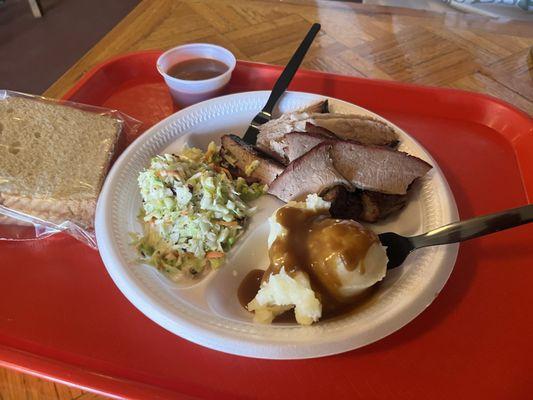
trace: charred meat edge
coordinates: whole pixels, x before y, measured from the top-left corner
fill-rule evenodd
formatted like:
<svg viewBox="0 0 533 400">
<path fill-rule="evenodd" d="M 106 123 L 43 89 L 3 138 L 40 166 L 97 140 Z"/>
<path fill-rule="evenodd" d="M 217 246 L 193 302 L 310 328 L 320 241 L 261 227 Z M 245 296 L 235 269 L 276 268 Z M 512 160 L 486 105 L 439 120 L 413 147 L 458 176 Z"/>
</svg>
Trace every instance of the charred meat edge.
<svg viewBox="0 0 533 400">
<path fill-rule="evenodd" d="M 352 193 L 342 186 L 336 186 L 326 191 L 322 197 L 327 201 L 331 203 L 330 213 L 334 218 L 349 219 L 353 219 L 366 222 L 376 222 L 403 208 L 407 201 L 409 195 L 393 195 L 356 189 Z"/>
<path fill-rule="evenodd" d="M 283 166 L 260 151 L 253 146 L 246 143 L 239 137 L 235 135 L 224 135 L 221 140 L 222 146 L 222 157 L 235 169 L 230 172 L 243 177 L 249 182 L 260 182 L 264 184 L 270 185 L 275 178 L 283 172 Z M 258 163 L 247 176 L 246 172 L 247 168 L 254 162 Z"/>
</svg>

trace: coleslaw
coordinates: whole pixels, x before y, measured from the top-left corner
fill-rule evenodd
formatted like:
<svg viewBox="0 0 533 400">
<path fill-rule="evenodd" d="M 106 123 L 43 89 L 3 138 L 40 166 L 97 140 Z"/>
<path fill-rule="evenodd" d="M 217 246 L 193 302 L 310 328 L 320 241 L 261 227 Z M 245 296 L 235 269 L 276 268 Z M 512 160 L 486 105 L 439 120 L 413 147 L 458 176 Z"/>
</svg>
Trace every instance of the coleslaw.
<svg viewBox="0 0 533 400">
<path fill-rule="evenodd" d="M 255 209 L 248 204 L 266 191 L 266 186 L 257 183 L 249 184 L 241 177 L 234 179 L 222 163 L 220 149 L 211 141 L 206 152 L 196 148 L 185 148 L 180 154 L 164 154 L 153 157 L 149 167 L 141 172 L 138 177 L 138 182 L 142 199 L 142 206 L 140 216 L 144 230 L 143 234 L 133 234 L 133 243 L 137 250 L 141 261 L 152 265 L 169 276 L 173 280 L 179 280 L 185 276 L 193 277 L 198 276 L 209 268 L 218 269 L 223 263 L 225 255 L 232 247 L 243 231 L 247 219 Z"/>
</svg>

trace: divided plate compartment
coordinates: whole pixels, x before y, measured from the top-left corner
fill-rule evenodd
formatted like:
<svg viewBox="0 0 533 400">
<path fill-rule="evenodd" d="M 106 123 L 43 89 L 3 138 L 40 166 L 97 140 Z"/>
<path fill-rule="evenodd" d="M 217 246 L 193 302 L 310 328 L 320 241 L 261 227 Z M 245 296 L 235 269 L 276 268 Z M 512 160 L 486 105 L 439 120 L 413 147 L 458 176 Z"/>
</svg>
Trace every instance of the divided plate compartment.
<svg viewBox="0 0 533 400">
<path fill-rule="evenodd" d="M 0 364 L 12 368 L 109 395 L 139 399 L 172 398 L 278 398 L 282 395 L 293 398 L 497 398 L 528 398 L 533 390 L 531 375 L 533 320 L 526 305 L 533 303 L 533 256 L 531 248 L 532 226 L 525 226 L 461 244 L 455 268 L 445 287 L 427 310 L 399 331 L 375 343 L 347 353 L 316 359 L 289 361 L 271 361 L 232 356 L 192 344 L 159 327 L 137 310 L 117 289 L 96 252 L 64 234 L 29 243 L 0 242 Z M 453 193 L 462 219 L 526 204 L 533 196 L 533 125 L 531 118 L 500 100 L 475 93 L 342 76 L 302 70 L 297 73 L 289 89 L 338 98 L 376 112 L 409 133 L 429 151 L 443 171 Z M 164 84 L 154 67 L 159 50 L 122 55 L 90 70 L 65 97 L 70 100 L 115 108 L 142 120 L 146 129 L 176 111 Z M 283 67 L 239 61 L 225 94 L 271 88 Z"/>
</svg>

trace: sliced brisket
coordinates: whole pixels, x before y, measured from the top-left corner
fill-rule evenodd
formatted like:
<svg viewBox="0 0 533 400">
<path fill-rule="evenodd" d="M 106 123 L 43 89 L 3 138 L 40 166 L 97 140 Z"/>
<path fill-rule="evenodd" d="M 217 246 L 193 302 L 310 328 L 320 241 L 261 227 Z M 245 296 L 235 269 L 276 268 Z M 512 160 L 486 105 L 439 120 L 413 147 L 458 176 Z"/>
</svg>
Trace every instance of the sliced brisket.
<svg viewBox="0 0 533 400">
<path fill-rule="evenodd" d="M 357 188 L 381 193 L 402 195 L 406 194 L 408 186 L 416 179 L 426 174 L 433 167 L 424 161 L 406 153 L 382 147 L 372 146 L 366 146 L 346 141 L 331 142 L 331 157 L 336 170 Z"/>
<path fill-rule="evenodd" d="M 285 135 L 291 132 L 300 132 L 317 133 L 336 137 L 345 140 L 349 140 L 368 145 L 396 147 L 399 142 L 398 136 L 393 128 L 381 120 L 369 116 L 348 114 L 295 112 L 284 114 L 279 118 L 270 121 L 261 126 L 257 141 L 257 147 L 282 163 L 287 162 L 284 152 L 285 145 L 284 141 Z"/>
<path fill-rule="evenodd" d="M 284 167 L 280 164 L 266 155 L 262 153 L 252 146 L 246 143 L 236 135 L 224 135 L 221 140 L 222 146 L 222 152 L 223 156 L 230 165 L 238 170 L 238 175 L 242 176 L 249 181 L 258 181 L 265 184 L 270 184 L 276 177 L 282 173 Z M 246 173 L 248 168 L 252 171 L 248 174 Z"/>
<path fill-rule="evenodd" d="M 308 152 L 288 165 L 284 171 L 271 183 L 268 193 L 273 195 L 286 202 L 302 196 L 306 194 L 315 193 L 319 194 L 331 187 L 339 185 L 345 185 L 351 188 L 350 184 L 333 166 L 330 154 L 331 144 L 327 143 L 320 143 Z"/>
</svg>

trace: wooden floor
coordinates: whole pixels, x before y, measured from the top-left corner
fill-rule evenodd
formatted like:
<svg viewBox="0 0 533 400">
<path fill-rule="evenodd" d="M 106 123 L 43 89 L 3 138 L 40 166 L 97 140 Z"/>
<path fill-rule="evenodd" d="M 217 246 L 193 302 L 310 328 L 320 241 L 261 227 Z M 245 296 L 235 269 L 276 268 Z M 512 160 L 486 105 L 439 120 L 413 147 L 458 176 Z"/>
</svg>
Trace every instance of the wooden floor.
<svg viewBox="0 0 533 400">
<path fill-rule="evenodd" d="M 44 94 L 51 97 L 61 97 L 87 70 L 113 56 L 126 52 L 145 49 L 166 49 L 180 44 L 194 42 L 207 42 L 219 44 L 229 49 L 240 59 L 285 65 L 312 22 L 320 22 L 323 28 L 302 65 L 305 68 L 350 75 L 465 89 L 490 94 L 500 98 L 533 115 L 533 25 L 522 22 L 492 20 L 482 17 L 456 13 L 440 14 L 424 11 L 361 5 L 347 2 L 291 0 L 281 2 L 273 0 L 145 0 L 52 86 Z M 0 400 L 23 399 L 96 399 L 101 397 L 0 368 Z"/>
<path fill-rule="evenodd" d="M 85 392 L 81 390 L 64 385 L 34 377 L 30 375 L 24 374 L 0 367 L 0 400 L 102 400 L 107 398 L 94 394 Z"/>
</svg>

